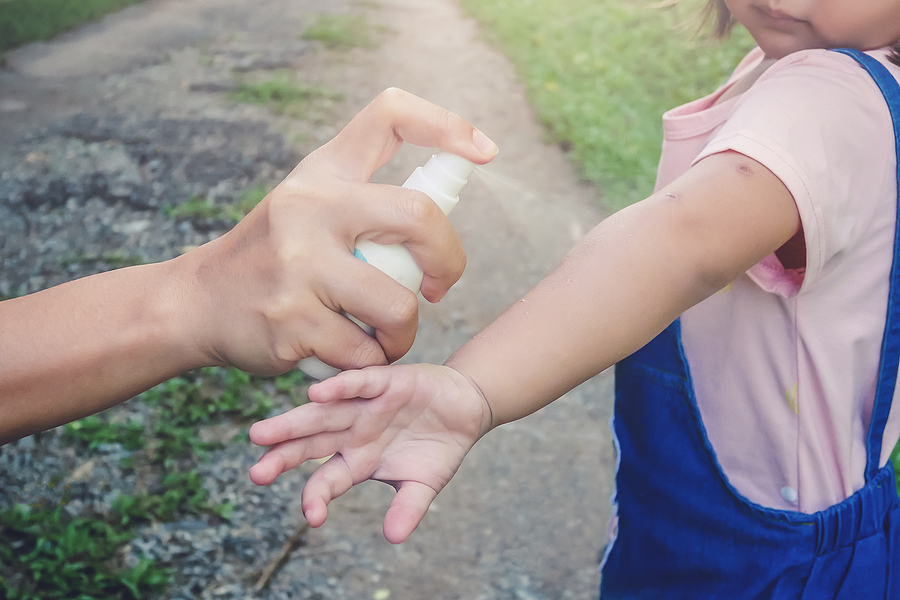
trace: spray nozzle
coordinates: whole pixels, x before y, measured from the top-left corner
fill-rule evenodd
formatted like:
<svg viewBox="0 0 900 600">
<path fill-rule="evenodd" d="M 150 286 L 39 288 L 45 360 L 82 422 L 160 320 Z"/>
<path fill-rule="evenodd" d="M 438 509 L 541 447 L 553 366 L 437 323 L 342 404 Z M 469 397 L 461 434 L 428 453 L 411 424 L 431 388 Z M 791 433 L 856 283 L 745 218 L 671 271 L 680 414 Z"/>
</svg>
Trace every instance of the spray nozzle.
<svg viewBox="0 0 900 600">
<path fill-rule="evenodd" d="M 459 156 L 446 152 L 442 152 L 433 156 L 424 166 L 417 168 L 405 183 L 404 187 L 416 189 L 429 195 L 445 213 L 449 213 L 455 205 L 458 199 L 458 194 L 467 181 L 467 178 L 476 166 L 473 162 Z"/>
<path fill-rule="evenodd" d="M 426 175 L 434 181 L 447 195 L 454 196 L 458 195 L 475 166 L 471 161 L 454 154 L 444 152 L 433 156 L 422 168 Z"/>
</svg>

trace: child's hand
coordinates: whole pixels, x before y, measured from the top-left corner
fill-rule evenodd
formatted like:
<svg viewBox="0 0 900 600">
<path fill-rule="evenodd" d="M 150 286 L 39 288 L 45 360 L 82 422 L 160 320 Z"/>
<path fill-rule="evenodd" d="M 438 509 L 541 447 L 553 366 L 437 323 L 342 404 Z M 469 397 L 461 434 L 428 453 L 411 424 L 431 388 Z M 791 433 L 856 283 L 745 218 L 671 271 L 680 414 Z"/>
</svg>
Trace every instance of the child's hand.
<svg viewBox="0 0 900 600">
<path fill-rule="evenodd" d="M 432 501 L 449 481 L 472 446 L 491 426 L 490 407 L 478 389 L 470 380 L 451 368 L 429 365 L 397 365 L 345 372 L 311 387 L 308 393 L 312 402 L 254 425 L 250 431 L 251 440 L 257 445 L 273 445 L 250 471 L 251 480 L 260 485 L 270 485 L 280 474 L 309 460 L 331 456 L 309 479 L 302 494 L 302 509 L 311 526 L 318 527 L 326 521 L 328 503 L 353 487 L 369 478 L 391 484 L 398 491 L 384 519 L 384 535 L 390 543 L 402 543 L 420 523 Z"/>
</svg>

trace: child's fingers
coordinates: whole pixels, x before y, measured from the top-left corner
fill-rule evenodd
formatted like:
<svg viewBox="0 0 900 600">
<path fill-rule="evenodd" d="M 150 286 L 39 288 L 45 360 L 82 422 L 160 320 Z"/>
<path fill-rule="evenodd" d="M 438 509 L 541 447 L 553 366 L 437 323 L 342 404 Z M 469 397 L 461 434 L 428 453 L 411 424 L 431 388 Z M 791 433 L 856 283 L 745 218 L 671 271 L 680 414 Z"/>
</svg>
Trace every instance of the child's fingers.
<svg viewBox="0 0 900 600">
<path fill-rule="evenodd" d="M 331 501 L 347 492 L 353 485 L 353 477 L 349 467 L 341 455 L 335 454 L 312 474 L 304 487 L 301 498 L 301 506 L 304 516 L 312 527 L 319 527 L 324 523 L 327 517 L 327 506 Z"/>
<path fill-rule="evenodd" d="M 333 402 L 337 400 L 348 400 L 357 398 L 366 399 L 373 399 L 384 393 L 391 380 L 385 377 L 381 367 L 370 367 L 360 370 L 345 371 L 331 378 L 313 385 L 308 390 L 308 396 L 313 403 L 322 404 Z M 395 367 L 394 375 L 398 374 Z"/>
<path fill-rule="evenodd" d="M 397 486 L 398 491 L 385 516 L 383 530 L 385 538 L 392 544 L 399 544 L 406 540 L 413 531 L 417 528 L 437 494 L 434 489 L 424 484 L 413 481 L 404 481 Z"/>
<path fill-rule="evenodd" d="M 308 460 L 325 458 L 334 455 L 343 447 L 345 436 L 344 432 L 319 434 L 304 438 L 279 443 L 271 447 L 250 470 L 250 479 L 258 485 L 268 485 L 275 481 L 281 474 L 299 466 Z"/>
<path fill-rule="evenodd" d="M 300 406 L 280 415 L 258 422 L 252 425 L 249 432 L 250 439 L 255 445 L 268 446 L 279 443 L 324 433 L 334 433 L 347 430 L 354 422 L 359 412 L 357 406 L 353 403 L 347 402 L 325 406 L 313 403 Z"/>
<path fill-rule="evenodd" d="M 266 486 L 272 483 L 283 473 L 288 470 L 285 465 L 281 456 L 276 453 L 268 452 L 261 457 L 257 463 L 250 468 L 249 473 L 250 479 L 257 485 L 262 486 Z"/>
</svg>

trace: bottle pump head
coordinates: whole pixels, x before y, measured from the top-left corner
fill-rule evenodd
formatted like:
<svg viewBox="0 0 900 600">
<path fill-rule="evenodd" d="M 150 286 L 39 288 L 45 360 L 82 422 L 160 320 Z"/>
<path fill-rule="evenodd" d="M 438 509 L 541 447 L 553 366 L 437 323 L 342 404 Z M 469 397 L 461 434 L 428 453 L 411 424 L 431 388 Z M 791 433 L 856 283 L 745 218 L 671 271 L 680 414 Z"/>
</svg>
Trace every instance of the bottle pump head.
<svg viewBox="0 0 900 600">
<path fill-rule="evenodd" d="M 432 157 L 423 167 L 424 174 L 428 177 L 449 196 L 457 196 L 462 188 L 466 184 L 467 178 L 475 167 L 474 163 L 457 155 L 446 152 L 442 152 Z"/>
<path fill-rule="evenodd" d="M 405 187 L 419 190 L 427 194 L 435 201 L 445 214 L 450 212 L 457 202 L 459 192 L 466 183 L 469 175 L 476 165 L 470 161 L 457 155 L 446 152 L 442 152 L 433 156 L 424 166 L 417 168 L 404 185 Z"/>
</svg>

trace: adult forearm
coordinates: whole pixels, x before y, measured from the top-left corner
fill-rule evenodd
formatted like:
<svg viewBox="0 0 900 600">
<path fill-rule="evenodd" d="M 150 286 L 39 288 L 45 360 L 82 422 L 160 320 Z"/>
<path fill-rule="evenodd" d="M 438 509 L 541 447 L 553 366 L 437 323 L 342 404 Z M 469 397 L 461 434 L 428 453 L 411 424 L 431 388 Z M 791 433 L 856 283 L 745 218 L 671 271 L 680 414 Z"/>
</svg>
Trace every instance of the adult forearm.
<svg viewBox="0 0 900 600">
<path fill-rule="evenodd" d="M 105 273 L 70 282 L 32 295 L 0 303 L 0 444 L 98 411 L 123 401 L 173 376 L 202 364 L 204 360 L 183 330 L 180 301 L 180 278 L 176 273 L 176 261 L 135 267 Z"/>
</svg>

